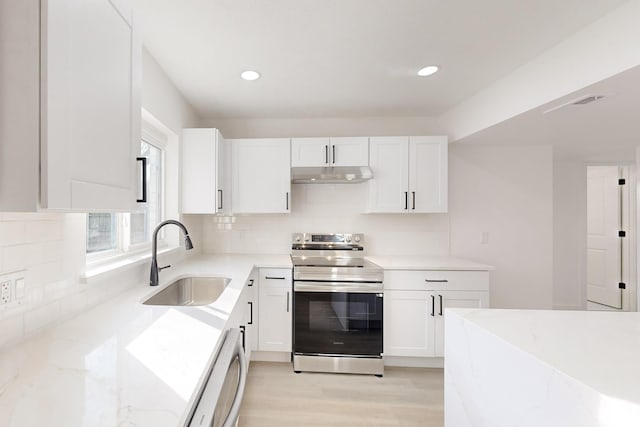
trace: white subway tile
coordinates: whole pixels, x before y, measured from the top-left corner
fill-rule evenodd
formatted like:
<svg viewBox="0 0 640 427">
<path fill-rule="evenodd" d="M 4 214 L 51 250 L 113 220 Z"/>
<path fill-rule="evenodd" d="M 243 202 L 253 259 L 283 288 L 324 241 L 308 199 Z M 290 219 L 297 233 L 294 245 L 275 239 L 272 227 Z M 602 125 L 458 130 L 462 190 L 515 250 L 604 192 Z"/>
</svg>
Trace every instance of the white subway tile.
<svg viewBox="0 0 640 427">
<path fill-rule="evenodd" d="M 21 244 L 26 242 L 26 227 L 25 222 L 20 221 L 12 222 L 6 222 L 2 221 L 4 222 L 0 222 L 0 246 L 14 245 Z"/>
<path fill-rule="evenodd" d="M 41 242 L 57 240 L 63 240 L 64 234 L 64 221 L 34 221 L 29 223 L 26 232 L 27 241 L 32 242 Z"/>
<path fill-rule="evenodd" d="M 9 272 L 12 271 L 22 270 L 38 264 L 42 257 L 42 246 L 39 244 L 24 244 L 22 245 L 7 246 L 3 248 L 3 271 Z"/>
</svg>

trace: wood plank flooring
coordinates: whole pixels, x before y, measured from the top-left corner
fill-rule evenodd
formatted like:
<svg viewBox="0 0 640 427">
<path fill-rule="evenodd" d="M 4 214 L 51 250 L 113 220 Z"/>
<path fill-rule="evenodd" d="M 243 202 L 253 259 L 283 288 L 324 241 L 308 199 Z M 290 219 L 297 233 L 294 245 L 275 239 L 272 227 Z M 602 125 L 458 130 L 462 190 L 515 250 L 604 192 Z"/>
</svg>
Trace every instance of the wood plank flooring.
<svg viewBox="0 0 640 427">
<path fill-rule="evenodd" d="M 385 374 L 383 378 L 365 375 L 308 373 L 294 374 L 291 363 L 251 362 L 247 385 L 238 423 L 238 427 L 339 426 L 373 427 L 384 426 L 403 426 L 440 427 L 444 426 L 443 405 L 443 369 L 385 367 Z"/>
</svg>

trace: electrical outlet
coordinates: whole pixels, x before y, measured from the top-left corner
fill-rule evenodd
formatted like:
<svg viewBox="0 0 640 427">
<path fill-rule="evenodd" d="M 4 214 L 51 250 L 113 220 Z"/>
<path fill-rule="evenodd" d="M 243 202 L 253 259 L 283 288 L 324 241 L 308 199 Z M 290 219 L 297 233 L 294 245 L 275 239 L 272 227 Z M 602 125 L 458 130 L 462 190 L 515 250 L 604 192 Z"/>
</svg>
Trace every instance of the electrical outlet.
<svg viewBox="0 0 640 427">
<path fill-rule="evenodd" d="M 3 304 L 8 304 L 12 302 L 12 291 L 11 293 L 12 288 L 12 284 L 11 280 L 5 280 L 0 283 L 0 304 L 5 305 Z"/>
</svg>

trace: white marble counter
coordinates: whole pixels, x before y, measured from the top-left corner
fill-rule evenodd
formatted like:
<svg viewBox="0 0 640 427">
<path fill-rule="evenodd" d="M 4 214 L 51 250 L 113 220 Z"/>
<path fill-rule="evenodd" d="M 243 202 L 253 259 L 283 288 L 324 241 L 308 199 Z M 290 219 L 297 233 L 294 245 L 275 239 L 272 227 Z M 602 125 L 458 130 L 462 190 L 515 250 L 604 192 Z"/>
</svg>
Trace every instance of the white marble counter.
<svg viewBox="0 0 640 427">
<path fill-rule="evenodd" d="M 0 354 L 0 426 L 38 427 L 47 425 L 71 427 L 132 426 L 174 427 L 182 425 L 204 378 L 205 370 L 212 361 L 227 320 L 254 265 L 262 267 L 291 268 L 290 255 L 230 255 L 226 256 L 198 256 L 161 272 L 160 288 L 180 275 L 219 275 L 233 279 L 217 301 L 208 306 L 188 307 L 146 306 L 139 302 L 155 291 L 145 283 L 76 317 L 43 332 L 15 347 Z"/>
<path fill-rule="evenodd" d="M 368 260 L 388 270 L 459 270 L 482 271 L 489 271 L 495 269 L 492 266 L 456 257 L 434 257 L 412 256 L 367 256 Z"/>
<path fill-rule="evenodd" d="M 452 309 L 445 312 L 445 418 L 447 427 L 476 426 L 603 426 L 640 426 L 640 313 L 569 311 Z"/>
</svg>

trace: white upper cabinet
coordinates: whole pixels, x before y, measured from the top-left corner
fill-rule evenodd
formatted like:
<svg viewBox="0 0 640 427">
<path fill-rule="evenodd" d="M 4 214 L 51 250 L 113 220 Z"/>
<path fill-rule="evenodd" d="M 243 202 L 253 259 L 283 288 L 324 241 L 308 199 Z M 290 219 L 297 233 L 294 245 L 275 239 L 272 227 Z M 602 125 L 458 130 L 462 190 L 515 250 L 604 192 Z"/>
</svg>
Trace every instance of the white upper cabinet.
<svg viewBox="0 0 640 427">
<path fill-rule="evenodd" d="M 291 167 L 353 166 L 367 166 L 369 163 L 369 137 L 347 137 L 335 138 L 292 138 L 291 143 Z"/>
<path fill-rule="evenodd" d="M 183 129 L 182 136 L 182 212 L 193 214 L 210 214 L 221 213 L 229 211 L 231 202 L 230 191 L 230 168 L 228 143 L 217 129 L 203 128 Z"/>
<path fill-rule="evenodd" d="M 140 148 L 141 107 L 140 102 L 141 60 L 141 45 L 134 27 L 131 4 L 127 1 L 94 0 L 90 2 L 60 0 L 42 2 L 42 109 L 41 126 L 42 150 L 41 203 L 43 208 L 79 210 L 130 210 L 135 207 L 136 193 L 136 156 Z"/>
<path fill-rule="evenodd" d="M 370 164 L 374 177 L 369 182 L 369 213 L 394 213 L 407 212 L 422 213 L 447 212 L 448 206 L 448 170 L 447 166 L 448 156 L 447 138 L 443 136 L 422 136 L 418 137 L 370 137 Z"/>
<path fill-rule="evenodd" d="M 231 140 L 232 158 L 232 212 L 237 213 L 288 213 L 290 209 L 291 164 L 290 157 L 291 151 L 289 138 L 274 138 L 272 139 L 243 139 Z"/>
<path fill-rule="evenodd" d="M 138 180 L 136 157 L 140 149 L 141 108 L 140 104 L 141 44 L 135 29 L 131 4 L 126 0 L 96 0 L 88 2 L 69 0 L 47 1 L 26 0 L 19 2 L 6 2 L 0 15 L 0 25 L 3 29 L 0 73 L 8 78 L 1 79 L 0 86 L 4 108 L 0 108 L 1 140 L 4 155 L 0 157 L 0 209 L 32 211 L 42 208 L 71 211 L 133 211 L 136 207 Z"/>
</svg>

